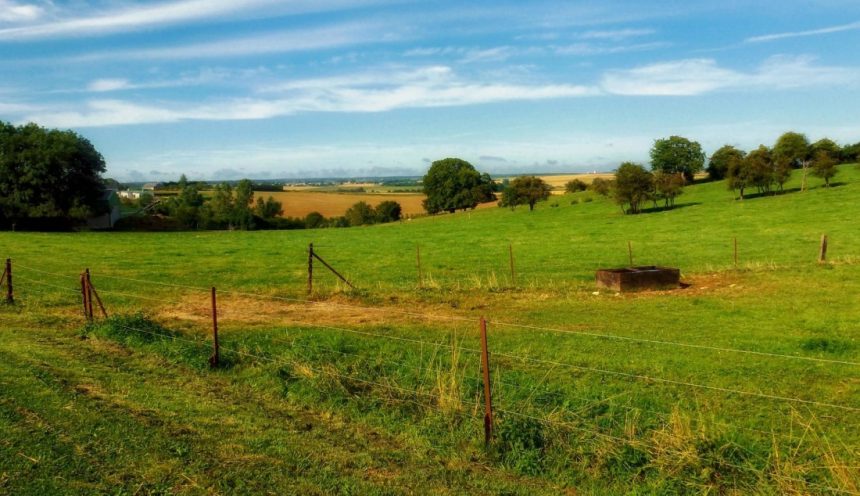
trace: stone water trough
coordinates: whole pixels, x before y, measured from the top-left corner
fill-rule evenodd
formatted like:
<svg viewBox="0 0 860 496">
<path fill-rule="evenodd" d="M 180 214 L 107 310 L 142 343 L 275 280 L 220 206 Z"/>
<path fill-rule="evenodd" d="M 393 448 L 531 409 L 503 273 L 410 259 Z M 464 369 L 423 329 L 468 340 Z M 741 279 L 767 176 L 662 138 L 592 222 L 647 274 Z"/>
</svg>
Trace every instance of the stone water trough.
<svg viewBox="0 0 860 496">
<path fill-rule="evenodd" d="M 646 290 L 672 289 L 680 287 L 680 270 L 676 268 L 653 266 L 639 266 L 634 267 L 611 269 L 601 269 L 596 272 L 596 281 L 598 287 L 621 292 L 626 292 Z"/>
</svg>

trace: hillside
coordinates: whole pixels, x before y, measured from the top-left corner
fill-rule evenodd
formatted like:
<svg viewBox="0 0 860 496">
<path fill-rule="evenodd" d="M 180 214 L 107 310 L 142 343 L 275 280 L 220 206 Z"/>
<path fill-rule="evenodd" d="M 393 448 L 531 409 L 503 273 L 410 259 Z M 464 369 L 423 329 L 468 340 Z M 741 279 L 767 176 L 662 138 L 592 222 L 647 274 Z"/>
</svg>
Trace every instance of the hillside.
<svg viewBox="0 0 860 496">
<path fill-rule="evenodd" d="M 556 494 L 677 493 L 855 493 L 860 491 L 860 439 L 855 423 L 860 407 L 860 304 L 859 169 L 843 165 L 834 187 L 798 192 L 798 177 L 787 185 L 788 193 L 736 201 L 722 182 L 688 186 L 675 209 L 627 217 L 610 201 L 584 193 L 553 197 L 534 211 L 494 208 L 361 228 L 271 232 L 105 233 L 0 233 L 1 256 L 13 258 L 17 305 L 0 307 L 0 489 L 15 493 L 123 491 L 130 494 L 276 492 L 378 494 L 418 492 Z M 628 241 L 636 264 L 680 266 L 687 289 L 624 295 L 594 290 L 594 270 L 628 264 Z M 480 316 L 488 318 L 496 432 L 492 447 L 484 449 L 478 323 Z M 128 315 L 84 327 L 78 276 L 87 266 L 110 315 Z M 208 287 L 218 287 L 224 368 L 207 369 L 211 320 Z M 317 263 L 314 296 L 307 302 L 307 244 L 359 288 L 352 292 Z M 829 239 L 828 264 L 816 263 L 821 234 Z M 517 284 L 511 280 L 509 250 L 513 252 Z M 416 247 L 420 249 L 422 280 L 418 279 Z M 736 237 L 740 264 L 732 260 Z"/>
</svg>

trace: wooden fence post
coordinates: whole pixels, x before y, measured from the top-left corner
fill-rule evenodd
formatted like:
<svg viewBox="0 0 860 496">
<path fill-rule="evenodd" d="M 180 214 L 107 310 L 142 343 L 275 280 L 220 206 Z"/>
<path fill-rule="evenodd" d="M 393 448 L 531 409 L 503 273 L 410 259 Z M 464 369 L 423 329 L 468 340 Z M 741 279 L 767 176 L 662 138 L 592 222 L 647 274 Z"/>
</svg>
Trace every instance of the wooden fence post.
<svg viewBox="0 0 860 496">
<path fill-rule="evenodd" d="M 423 288 L 423 279 L 421 263 L 420 250 L 420 245 L 416 245 L 416 259 L 418 279 L 418 284 L 419 288 Z"/>
<path fill-rule="evenodd" d="M 307 289 L 308 295 L 311 295 L 313 291 L 313 260 L 314 256 L 313 247 L 313 243 L 310 243 L 308 249 L 308 274 Z"/>
<path fill-rule="evenodd" d="M 516 280 L 515 265 L 513 252 L 512 243 L 509 243 L 509 258 L 512 283 L 513 286 L 516 286 Z"/>
<path fill-rule="evenodd" d="M 10 304 L 14 303 L 13 281 L 12 268 L 12 264 L 11 259 L 7 258 L 5 266 L 5 279 L 7 287 L 6 302 Z"/>
<path fill-rule="evenodd" d="M 89 320 L 87 298 L 87 286 L 86 275 L 83 271 L 80 276 L 80 280 L 82 301 L 83 313 L 86 319 Z"/>
<path fill-rule="evenodd" d="M 92 287 L 90 281 L 90 272 L 87 267 L 85 270 L 85 283 L 87 298 L 86 296 L 87 304 L 87 313 L 88 319 L 91 323 L 94 319 L 93 306 L 93 300 Z"/>
<path fill-rule="evenodd" d="M 826 257 L 828 245 L 828 238 L 826 234 L 823 234 L 821 237 L 819 255 L 818 263 L 822 263 L 826 262 Z"/>
<path fill-rule="evenodd" d="M 736 271 L 738 268 L 738 246 L 737 237 L 735 236 L 733 241 L 734 245 L 734 267 Z"/>
<path fill-rule="evenodd" d="M 480 321 L 481 347 L 481 356 L 483 375 L 484 394 L 485 404 L 484 421 L 485 441 L 485 445 L 489 446 L 492 440 L 493 428 L 493 421 L 492 402 L 490 378 L 489 357 L 487 339 L 487 324 L 485 318 L 481 317 Z"/>
<path fill-rule="evenodd" d="M 632 243 L 628 239 L 628 248 L 629 266 L 632 267 L 634 263 L 633 258 Z"/>
<path fill-rule="evenodd" d="M 210 368 L 216 368 L 219 364 L 220 355 L 219 346 L 218 330 L 217 311 L 216 288 L 212 286 L 211 291 L 211 305 L 213 329 L 213 353 L 209 359 Z"/>
</svg>

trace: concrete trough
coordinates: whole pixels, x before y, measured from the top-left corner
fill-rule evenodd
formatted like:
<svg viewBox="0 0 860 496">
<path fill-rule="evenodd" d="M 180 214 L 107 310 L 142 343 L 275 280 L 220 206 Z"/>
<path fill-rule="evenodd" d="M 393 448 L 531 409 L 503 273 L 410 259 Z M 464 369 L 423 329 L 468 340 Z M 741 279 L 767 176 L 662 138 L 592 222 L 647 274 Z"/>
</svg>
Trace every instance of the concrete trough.
<svg viewBox="0 0 860 496">
<path fill-rule="evenodd" d="M 676 268 L 653 266 L 640 266 L 627 268 L 607 269 L 601 269 L 596 272 L 596 281 L 598 287 L 621 292 L 627 292 L 647 290 L 673 289 L 680 287 L 680 270 Z"/>
</svg>

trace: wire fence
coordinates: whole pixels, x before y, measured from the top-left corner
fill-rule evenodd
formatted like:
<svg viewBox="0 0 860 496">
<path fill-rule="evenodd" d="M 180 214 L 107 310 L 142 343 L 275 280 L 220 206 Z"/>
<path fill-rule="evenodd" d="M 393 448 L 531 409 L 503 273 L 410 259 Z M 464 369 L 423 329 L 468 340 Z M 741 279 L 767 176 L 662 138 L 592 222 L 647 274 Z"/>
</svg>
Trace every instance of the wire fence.
<svg viewBox="0 0 860 496">
<path fill-rule="evenodd" d="M 411 404 L 446 415 L 457 415 L 477 422 L 484 415 L 502 415 L 491 422 L 493 429 L 506 418 L 516 417 L 551 427 L 653 452 L 668 449 L 656 444 L 653 434 L 676 420 L 678 410 L 655 409 L 621 403 L 618 398 L 653 394 L 654 387 L 667 397 L 704 394 L 736 399 L 741 406 L 750 399 L 767 404 L 771 416 L 789 416 L 781 421 L 783 428 L 764 429 L 739 422 L 702 421 L 702 412 L 695 412 L 703 425 L 748 433 L 761 440 L 799 449 L 803 441 L 793 432 L 784 430 L 800 407 L 818 415 L 842 414 L 838 423 L 851 422 L 860 405 L 804 396 L 726 386 L 692 378 L 681 378 L 622 368 L 596 366 L 580 355 L 575 361 L 545 358 L 492 345 L 482 350 L 478 338 L 479 322 L 473 317 L 251 292 L 219 289 L 220 297 L 254 299 L 262 304 L 249 310 L 299 310 L 289 315 L 277 315 L 288 323 L 265 326 L 269 338 L 256 341 L 234 332 L 220 343 L 220 353 L 259 363 L 296 368 L 341 381 L 360 384 L 387 392 L 386 399 Z M 165 332 L 119 323 L 123 330 L 206 350 L 211 343 L 202 339 L 200 317 L 229 315 L 235 307 L 209 308 L 206 297 L 212 288 L 95 273 L 97 282 L 112 281 L 107 290 L 99 286 L 98 292 L 108 298 L 108 306 L 121 301 L 144 302 L 159 309 L 193 306 L 198 319 L 190 322 L 196 333 Z M 532 324 L 489 320 L 490 328 L 513 330 L 522 333 L 545 333 L 604 344 L 622 343 L 740 357 L 830 367 L 860 368 L 860 362 L 620 335 L 579 328 L 546 327 Z M 740 466 L 724 459 L 711 460 L 715 466 L 729 467 L 753 477 L 798 484 L 807 489 L 842 494 L 859 494 L 858 480 L 833 477 L 825 470 L 817 470 L 815 480 L 782 473 L 772 460 L 759 455 Z M 85 314 L 87 286 L 80 286 L 81 276 L 49 271 L 15 263 L 15 280 L 20 294 L 34 293 L 54 298 L 59 290 L 68 308 L 79 307 L 82 299 Z M 574 394 L 560 377 L 564 370 L 587 375 L 587 381 L 605 383 L 612 378 L 628 385 L 614 384 L 620 393 L 598 397 Z M 657 426 L 642 433 L 589 414 L 599 409 L 617 409 L 638 417 L 647 413 Z M 365 323 L 332 324 L 313 319 L 317 309 L 348 311 L 377 316 Z M 561 401 L 537 401 L 546 388 L 562 395 Z M 484 352 L 493 360 L 484 377 L 479 358 Z M 482 399 L 492 389 L 493 408 L 488 413 L 482 405 Z M 347 364 L 367 365 L 368 360 L 386 367 L 344 369 Z M 430 326 L 429 338 L 414 330 L 415 325 Z M 237 312 L 233 330 L 242 326 L 243 312 Z M 856 456 L 857 448 L 847 445 L 848 456 Z M 162 287 L 158 294 L 144 289 Z M 349 313 L 337 319 L 350 321 Z M 821 476 L 832 483 L 819 483 Z M 449 381 L 448 390 L 439 383 Z M 337 337 L 335 344 L 324 340 Z"/>
</svg>

